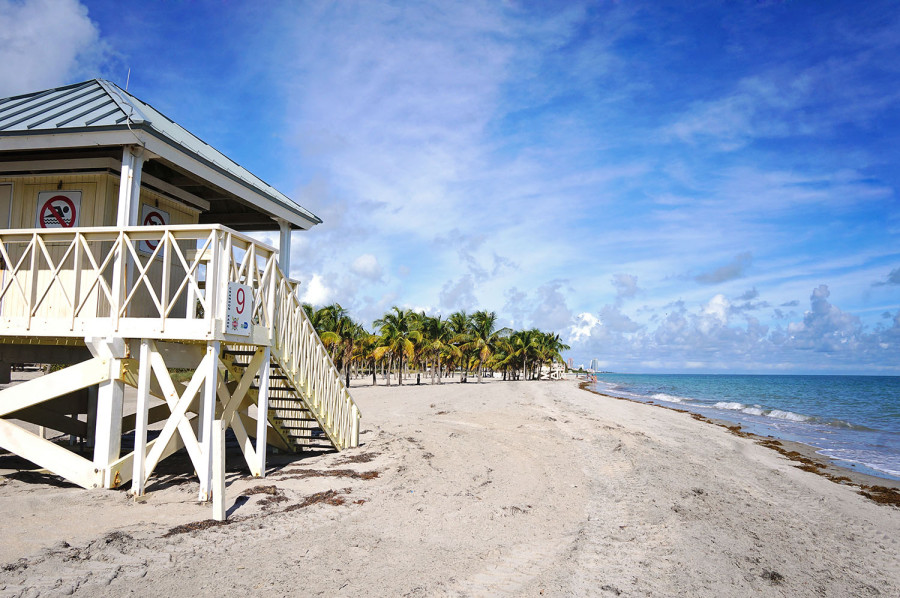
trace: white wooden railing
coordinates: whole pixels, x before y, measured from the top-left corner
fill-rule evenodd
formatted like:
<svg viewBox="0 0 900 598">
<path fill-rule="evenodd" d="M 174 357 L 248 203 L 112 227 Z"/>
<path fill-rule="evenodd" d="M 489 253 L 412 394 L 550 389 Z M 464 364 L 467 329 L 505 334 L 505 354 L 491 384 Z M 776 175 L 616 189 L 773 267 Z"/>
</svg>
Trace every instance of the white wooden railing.
<svg viewBox="0 0 900 598">
<path fill-rule="evenodd" d="M 254 323 L 270 325 L 272 301 L 261 300 L 273 292 L 261 285 L 267 273 L 276 267 L 277 250 L 220 225 L 201 226 L 183 225 L 159 227 L 0 230 L 0 256 L 3 268 L 0 279 L 0 333 L 12 336 L 95 336 L 106 333 L 132 338 L 192 339 L 199 340 L 220 338 L 225 332 L 223 290 L 231 280 L 254 287 Z"/>
<path fill-rule="evenodd" d="M 296 292 L 298 284 L 287 278 L 277 265 L 277 250 L 221 225 L 175 225 L 162 227 L 151 227 L 0 230 L 0 257 L 3 266 L 0 287 L 0 335 L 23 337 L 64 337 L 109 336 L 190 341 L 219 341 L 271 346 L 273 355 L 335 446 L 342 448 L 357 445 L 359 411 L 306 315 Z M 250 335 L 235 336 L 226 327 L 226 294 L 229 281 L 249 286 L 253 293 Z"/>
<path fill-rule="evenodd" d="M 340 449 L 358 446 L 360 412 L 323 344 L 311 324 L 295 291 L 295 283 L 283 277 L 280 270 L 276 267 L 277 286 L 276 321 L 272 354 L 292 383 L 305 397 L 308 409 L 313 413 L 333 444 Z"/>
</svg>

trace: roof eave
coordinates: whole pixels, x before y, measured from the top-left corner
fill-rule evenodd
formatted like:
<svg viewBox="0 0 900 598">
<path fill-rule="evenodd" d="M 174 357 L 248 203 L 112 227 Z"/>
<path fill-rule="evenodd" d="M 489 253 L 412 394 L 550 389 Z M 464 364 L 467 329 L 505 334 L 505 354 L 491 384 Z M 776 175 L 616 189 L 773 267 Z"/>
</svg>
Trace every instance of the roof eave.
<svg viewBox="0 0 900 598">
<path fill-rule="evenodd" d="M 257 205 L 276 218 L 282 219 L 301 229 L 305 230 L 323 222 L 320 218 L 298 206 L 294 207 L 243 180 L 188 148 L 169 143 L 164 135 L 145 123 L 135 123 L 130 126 L 124 125 L 97 127 L 84 127 L 59 130 L 4 131 L 0 138 L 0 152 L 22 150 L 59 149 L 86 147 L 140 145 L 152 153 L 201 177 L 251 205 Z"/>
</svg>

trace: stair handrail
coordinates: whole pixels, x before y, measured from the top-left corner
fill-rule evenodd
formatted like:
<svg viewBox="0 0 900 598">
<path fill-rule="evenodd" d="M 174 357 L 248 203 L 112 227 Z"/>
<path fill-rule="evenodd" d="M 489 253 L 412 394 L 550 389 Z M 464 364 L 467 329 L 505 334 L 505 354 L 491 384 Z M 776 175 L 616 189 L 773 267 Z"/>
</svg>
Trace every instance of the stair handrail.
<svg viewBox="0 0 900 598">
<path fill-rule="evenodd" d="M 273 260 L 268 266 L 262 277 L 268 284 L 270 302 L 267 306 L 272 336 L 272 353 L 282 369 L 304 398 L 310 411 L 336 448 L 341 449 L 358 446 L 360 411 L 343 381 L 339 372 L 312 325 L 297 294 L 298 285 L 284 274 Z"/>
</svg>

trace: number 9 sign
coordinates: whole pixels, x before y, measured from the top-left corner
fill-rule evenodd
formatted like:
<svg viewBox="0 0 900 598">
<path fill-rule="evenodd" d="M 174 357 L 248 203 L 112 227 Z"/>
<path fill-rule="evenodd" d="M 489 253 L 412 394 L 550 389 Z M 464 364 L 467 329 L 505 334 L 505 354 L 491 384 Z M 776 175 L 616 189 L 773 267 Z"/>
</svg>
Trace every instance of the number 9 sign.
<svg viewBox="0 0 900 598">
<path fill-rule="evenodd" d="M 241 284 L 236 282 L 228 282 L 228 291 L 225 329 L 225 333 L 244 336 L 249 336 L 251 332 L 251 317 L 253 310 L 253 300 L 252 289 L 250 286 Z"/>
</svg>

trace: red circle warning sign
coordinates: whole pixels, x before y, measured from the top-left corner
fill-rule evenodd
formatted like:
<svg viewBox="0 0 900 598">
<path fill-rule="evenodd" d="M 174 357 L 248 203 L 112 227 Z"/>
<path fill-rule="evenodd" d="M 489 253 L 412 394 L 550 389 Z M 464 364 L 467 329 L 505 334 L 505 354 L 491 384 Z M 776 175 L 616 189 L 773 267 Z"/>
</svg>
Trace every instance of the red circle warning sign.
<svg viewBox="0 0 900 598">
<path fill-rule="evenodd" d="M 41 207 L 39 217 L 40 228 L 67 228 L 72 227 L 77 220 L 77 213 L 75 204 L 70 198 L 63 195 L 56 195 L 45 201 Z"/>
<path fill-rule="evenodd" d="M 163 217 L 159 212 L 153 211 L 148 211 L 143 221 L 143 226 L 161 226 L 166 224 Z M 145 242 L 151 251 L 155 250 L 159 242 L 147 240 Z"/>
</svg>

